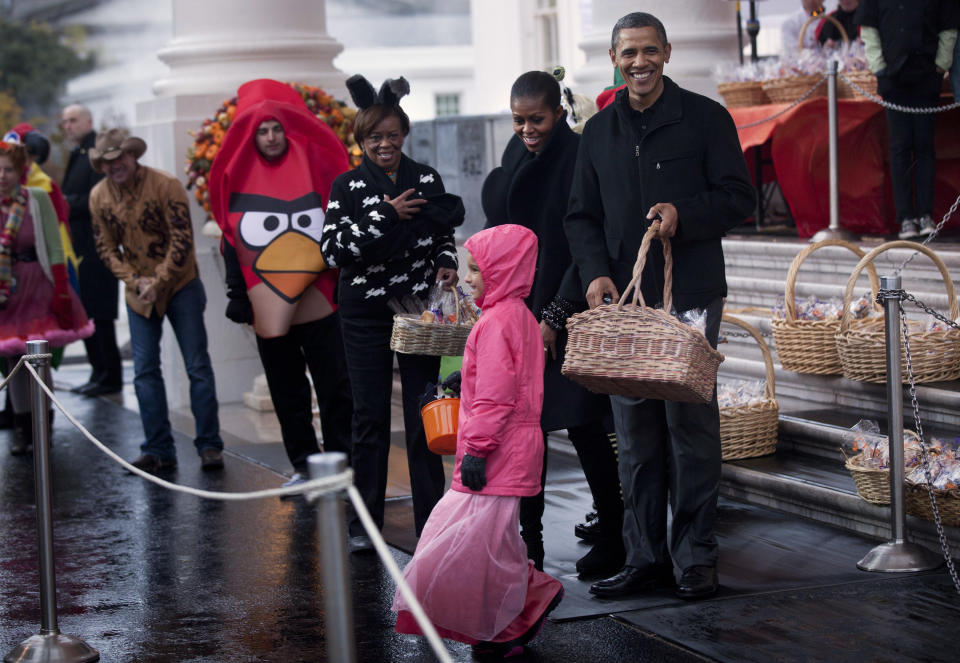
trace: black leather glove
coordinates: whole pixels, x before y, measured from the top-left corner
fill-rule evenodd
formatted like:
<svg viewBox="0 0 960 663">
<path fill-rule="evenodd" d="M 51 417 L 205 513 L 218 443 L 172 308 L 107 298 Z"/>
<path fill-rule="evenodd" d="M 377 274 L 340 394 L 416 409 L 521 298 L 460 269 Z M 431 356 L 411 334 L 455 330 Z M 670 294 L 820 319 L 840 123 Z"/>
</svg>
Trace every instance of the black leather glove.
<svg viewBox="0 0 960 663">
<path fill-rule="evenodd" d="M 485 468 L 486 459 L 466 454 L 462 459 L 460 468 L 461 478 L 463 485 L 472 490 L 479 491 L 486 485 Z"/>
<path fill-rule="evenodd" d="M 446 379 L 441 383 L 442 388 L 449 390 L 454 393 L 455 397 L 460 397 L 461 387 L 461 371 L 454 371 L 448 375 Z"/>
<path fill-rule="evenodd" d="M 242 299 L 229 299 L 225 313 L 226 317 L 237 324 L 253 323 L 253 313 L 251 304 L 249 299 L 244 298 Z"/>
</svg>

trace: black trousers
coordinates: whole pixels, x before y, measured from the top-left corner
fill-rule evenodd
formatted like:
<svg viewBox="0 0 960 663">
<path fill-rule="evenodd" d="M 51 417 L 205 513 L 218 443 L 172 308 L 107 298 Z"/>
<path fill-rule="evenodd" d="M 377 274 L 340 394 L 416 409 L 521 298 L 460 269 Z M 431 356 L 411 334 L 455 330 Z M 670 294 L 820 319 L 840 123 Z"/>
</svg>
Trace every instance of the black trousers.
<svg viewBox="0 0 960 663">
<path fill-rule="evenodd" d="M 319 408 L 324 450 L 344 452 L 350 459 L 351 449 L 351 420 L 353 405 L 352 394 L 345 361 L 342 337 L 338 313 L 334 313 L 324 319 L 291 326 L 289 332 L 281 337 L 266 339 L 257 337 L 257 344 L 272 400 L 281 428 L 281 435 L 288 458 L 296 471 L 306 473 L 308 455 L 320 452 L 312 421 L 310 384 L 304 372 L 309 369 L 313 382 Z"/>
<path fill-rule="evenodd" d="M 935 131 L 936 115 L 932 113 L 918 114 L 908 113 L 887 109 L 886 114 L 889 135 L 891 180 L 898 223 L 906 219 L 915 219 L 933 213 L 935 174 Z M 900 85 L 884 95 L 884 99 L 909 107 L 930 107 L 938 105 L 942 76 L 932 75 L 909 85 Z"/>
<path fill-rule="evenodd" d="M 606 426 L 599 420 L 568 429 L 568 436 L 576 451 L 596 507 L 602 536 L 605 540 L 620 539 L 624 509 L 618 472 L 617 457 Z M 540 492 L 534 496 L 521 498 L 520 511 L 521 535 L 525 542 L 536 542 L 542 540 L 542 518 L 545 506 L 544 491 L 547 467 L 547 436 L 544 432 L 544 458 Z"/>
<path fill-rule="evenodd" d="M 114 386 L 122 385 L 122 366 L 120 354 L 117 344 L 114 319 L 94 319 L 94 333 L 89 337 L 83 340 L 86 352 L 92 371 L 89 382 Z"/>
<path fill-rule="evenodd" d="M 365 312 L 351 315 L 341 309 L 347 365 L 353 390 L 353 465 L 355 485 L 377 525 L 382 528 L 384 521 L 384 508 L 390 446 L 391 403 L 394 352 L 388 347 L 392 328 L 392 314 L 387 309 L 382 316 Z M 427 448 L 420 412 L 420 398 L 429 384 L 437 382 L 440 366 L 440 357 L 401 354 L 396 355 L 400 373 L 407 459 L 412 493 L 416 535 L 420 534 L 433 507 L 442 496 L 444 487 L 444 472 L 441 458 Z M 364 533 L 359 521 L 355 516 L 350 524 L 350 536 Z"/>
<path fill-rule="evenodd" d="M 626 565 L 639 568 L 670 564 L 671 559 L 682 571 L 692 566 L 715 566 L 718 550 L 714 529 L 721 471 L 721 450 L 718 407 L 715 388 L 712 400 L 708 404 L 685 403 L 615 396 L 610 397 L 618 440 L 619 468 L 625 503 L 623 535 L 627 552 Z M 723 299 L 715 299 L 707 308 L 706 338 L 716 348 L 723 305 Z M 668 503 L 673 517 L 668 549 L 667 524 Z"/>
</svg>

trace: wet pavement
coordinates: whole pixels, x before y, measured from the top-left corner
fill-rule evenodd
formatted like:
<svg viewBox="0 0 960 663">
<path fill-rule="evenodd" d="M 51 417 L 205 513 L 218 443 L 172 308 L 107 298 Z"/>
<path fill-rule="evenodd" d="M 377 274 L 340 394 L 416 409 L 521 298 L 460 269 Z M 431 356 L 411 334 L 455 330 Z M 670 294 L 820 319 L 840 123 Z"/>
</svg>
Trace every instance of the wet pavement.
<svg viewBox="0 0 960 663">
<path fill-rule="evenodd" d="M 103 661 L 220 662 L 327 660 L 315 510 L 302 499 L 219 503 L 175 493 L 130 475 L 93 447 L 59 414 L 54 425 L 54 524 L 60 630 L 81 637 L 101 652 Z M 721 593 L 712 600 L 689 604 L 666 593 L 645 595 L 630 601 L 601 602 L 588 596 L 586 584 L 575 577 L 573 563 L 587 549 L 572 536 L 572 527 L 590 504 L 574 458 L 552 451 L 545 518 L 547 570 L 563 580 L 568 596 L 521 661 L 955 660 L 957 650 L 952 630 L 960 617 L 960 601 L 944 572 L 900 577 L 858 572 L 854 563 L 875 543 L 871 540 L 766 510 L 724 501 L 719 511 Z M 0 431 L 0 655 L 39 630 L 40 616 L 31 458 L 13 458 L 4 451 L 13 431 Z M 358 661 L 434 661 L 424 640 L 392 633 L 394 584 L 375 555 L 351 558 Z M 165 478 L 207 490 L 242 492 L 280 486 L 288 469 L 280 444 L 258 446 L 251 460 L 251 442 L 228 436 L 225 470 L 203 473 L 189 437 L 177 433 L 179 468 Z M 57 396 L 94 434 L 125 458 L 137 456 L 141 435 L 139 416 L 115 401 L 84 398 L 60 391 Z M 393 498 L 388 504 L 385 533 L 398 563 L 404 565 L 413 542 L 409 500 L 402 497 L 405 474 L 392 467 Z M 472 661 L 470 647 L 448 642 L 455 661 Z"/>
</svg>

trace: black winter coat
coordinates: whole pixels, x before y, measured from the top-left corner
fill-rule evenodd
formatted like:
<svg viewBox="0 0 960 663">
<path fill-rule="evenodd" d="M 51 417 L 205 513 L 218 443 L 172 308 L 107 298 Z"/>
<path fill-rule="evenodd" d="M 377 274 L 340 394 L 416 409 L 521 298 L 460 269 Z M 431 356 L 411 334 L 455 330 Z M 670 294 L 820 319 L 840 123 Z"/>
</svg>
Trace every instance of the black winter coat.
<svg viewBox="0 0 960 663">
<path fill-rule="evenodd" d="M 63 179 L 61 189 L 69 205 L 69 221 L 73 246 L 79 260 L 78 276 L 80 297 L 88 317 L 101 320 L 116 319 L 118 314 L 119 288 L 116 276 L 102 262 L 96 250 L 89 207 L 89 195 L 94 185 L 104 177 L 95 172 L 90 164 L 88 152 L 95 144 L 95 132 L 91 131 L 86 135 L 78 146 L 71 151 Z"/>
<path fill-rule="evenodd" d="M 580 137 L 569 128 L 564 117 L 557 124 L 538 154 L 530 153 L 516 134 L 511 138 L 503 154 L 501 165 L 488 175 L 483 185 L 481 201 L 486 218 L 486 227 L 512 223 L 525 226 L 537 235 L 539 246 L 538 260 L 533 285 L 525 302 L 540 321 L 543 308 L 559 295 L 579 308 L 585 308 L 578 272 L 572 262 L 563 223 Z M 544 378 L 544 397 L 541 424 L 545 431 L 565 429 L 598 420 L 609 412 L 609 400 L 606 396 L 592 393 L 562 375 L 561 370 L 567 337 L 565 329 L 558 336 L 556 361 L 547 354 Z"/>
<path fill-rule="evenodd" d="M 643 235 L 651 223 L 645 216 L 655 203 L 672 203 L 678 211 L 678 229 L 672 241 L 674 266 L 673 275 L 673 307 L 679 311 L 704 307 L 713 299 L 727 295 L 721 238 L 753 213 L 756 199 L 732 118 L 723 106 L 705 97 L 679 88 L 669 77 L 664 77 L 664 90 L 652 122 L 641 139 L 634 127 L 626 88 L 618 92 L 613 103 L 588 120 L 582 136 L 564 226 L 584 289 L 597 277 L 610 276 L 621 293 L 630 281 Z M 642 291 L 648 306 L 663 301 L 663 260 L 661 243 L 654 241 L 642 276 Z"/>
</svg>

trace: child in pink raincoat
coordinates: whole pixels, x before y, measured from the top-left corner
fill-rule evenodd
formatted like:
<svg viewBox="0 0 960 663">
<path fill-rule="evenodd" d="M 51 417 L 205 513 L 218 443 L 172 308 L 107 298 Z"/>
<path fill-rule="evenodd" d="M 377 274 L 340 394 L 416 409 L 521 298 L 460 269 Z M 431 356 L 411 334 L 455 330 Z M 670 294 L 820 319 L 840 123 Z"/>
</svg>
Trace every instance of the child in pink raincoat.
<svg viewBox="0 0 960 663">
<path fill-rule="evenodd" d="M 479 232 L 466 242 L 468 274 L 466 280 L 483 315 L 470 334 L 464 351 L 456 463 L 452 486 L 431 512 L 413 557 L 405 571 L 405 577 L 441 637 L 472 644 L 476 650 L 508 656 L 522 651 L 522 646 L 537 634 L 548 612 L 560 602 L 563 590 L 560 582 L 533 567 L 519 534 L 519 498 L 539 493 L 544 446 L 540 424 L 543 391 L 544 348 L 537 322 L 524 303 L 533 282 L 537 256 L 536 234 L 519 225 L 507 224 Z M 398 613 L 396 632 L 422 634 L 399 591 L 392 606 Z"/>
</svg>

